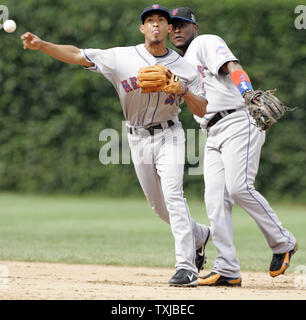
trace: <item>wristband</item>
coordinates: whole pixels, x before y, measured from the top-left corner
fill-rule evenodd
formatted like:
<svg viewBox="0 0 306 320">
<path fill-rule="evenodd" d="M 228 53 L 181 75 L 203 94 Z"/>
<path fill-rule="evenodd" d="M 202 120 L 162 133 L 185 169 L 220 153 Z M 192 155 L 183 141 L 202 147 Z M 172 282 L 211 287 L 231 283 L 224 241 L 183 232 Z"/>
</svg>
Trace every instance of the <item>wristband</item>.
<svg viewBox="0 0 306 320">
<path fill-rule="evenodd" d="M 241 95 L 243 96 L 246 92 L 254 90 L 253 89 L 251 82 L 247 74 L 244 70 L 238 69 L 240 70 L 236 70 L 230 74 L 231 79 L 238 89 Z"/>
</svg>

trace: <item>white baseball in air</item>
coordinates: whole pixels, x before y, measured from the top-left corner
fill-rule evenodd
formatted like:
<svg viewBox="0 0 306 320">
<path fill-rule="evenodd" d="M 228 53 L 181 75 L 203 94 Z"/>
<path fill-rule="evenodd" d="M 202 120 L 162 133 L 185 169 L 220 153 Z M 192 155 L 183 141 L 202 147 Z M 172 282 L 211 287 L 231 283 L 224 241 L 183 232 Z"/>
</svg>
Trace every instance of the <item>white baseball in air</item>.
<svg viewBox="0 0 306 320">
<path fill-rule="evenodd" d="M 11 33 L 15 31 L 16 29 L 16 24 L 14 20 L 6 20 L 3 25 L 3 28 L 6 32 Z"/>
</svg>

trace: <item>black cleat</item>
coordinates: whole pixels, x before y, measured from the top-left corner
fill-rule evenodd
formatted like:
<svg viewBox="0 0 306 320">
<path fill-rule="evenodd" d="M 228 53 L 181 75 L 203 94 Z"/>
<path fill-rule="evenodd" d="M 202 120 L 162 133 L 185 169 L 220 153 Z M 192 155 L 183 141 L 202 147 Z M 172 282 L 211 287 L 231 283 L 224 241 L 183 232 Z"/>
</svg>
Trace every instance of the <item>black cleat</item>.
<svg viewBox="0 0 306 320">
<path fill-rule="evenodd" d="M 204 269 L 203 265 L 206 263 L 207 259 L 205 253 L 205 248 L 209 238 L 210 234 L 210 229 L 208 229 L 208 234 L 206 239 L 203 245 L 197 250 L 196 251 L 195 264 L 199 272 L 203 269 Z"/>
<path fill-rule="evenodd" d="M 275 277 L 281 274 L 284 274 L 287 268 L 289 267 L 291 258 L 293 254 L 297 251 L 298 247 L 297 242 L 295 246 L 291 251 L 288 251 L 282 254 L 273 254 L 272 260 L 270 266 L 269 273 L 271 277 Z"/>
<path fill-rule="evenodd" d="M 170 280 L 169 282 L 170 286 L 183 287 L 196 287 L 198 283 L 198 278 L 190 271 L 183 269 L 179 269 L 175 274 Z"/>
<path fill-rule="evenodd" d="M 232 278 L 223 276 L 215 272 L 212 272 L 206 276 L 202 277 L 199 277 L 198 284 L 200 286 L 230 286 L 232 287 L 237 286 L 241 286 L 242 280 L 239 276 L 239 278 Z"/>
</svg>

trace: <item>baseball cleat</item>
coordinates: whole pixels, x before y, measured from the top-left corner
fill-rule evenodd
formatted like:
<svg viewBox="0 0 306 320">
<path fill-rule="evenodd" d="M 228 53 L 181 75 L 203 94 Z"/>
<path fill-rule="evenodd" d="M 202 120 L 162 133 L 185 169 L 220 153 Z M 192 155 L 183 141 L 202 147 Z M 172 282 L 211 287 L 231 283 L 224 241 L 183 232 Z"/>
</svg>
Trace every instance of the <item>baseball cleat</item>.
<svg viewBox="0 0 306 320">
<path fill-rule="evenodd" d="M 206 276 L 202 277 L 199 277 L 198 281 L 198 285 L 201 286 L 230 286 L 232 287 L 237 286 L 241 286 L 242 280 L 240 277 L 236 278 L 226 277 L 219 274 L 215 272 L 212 272 Z"/>
<path fill-rule="evenodd" d="M 204 243 L 200 248 L 196 250 L 195 264 L 198 270 L 199 273 L 200 271 L 200 270 L 204 269 L 203 265 L 206 263 L 207 259 L 205 253 L 205 248 L 209 238 L 210 234 L 210 230 L 208 227 L 208 234 L 206 239 Z"/>
<path fill-rule="evenodd" d="M 179 269 L 175 274 L 170 280 L 169 282 L 170 286 L 183 287 L 196 287 L 198 283 L 198 278 L 190 271 L 183 269 Z"/>
<path fill-rule="evenodd" d="M 295 246 L 291 251 L 287 251 L 286 253 L 280 254 L 273 254 L 272 260 L 270 266 L 269 273 L 271 277 L 275 277 L 285 273 L 286 269 L 289 267 L 291 258 L 293 254 L 297 251 L 298 247 L 297 242 Z"/>
</svg>

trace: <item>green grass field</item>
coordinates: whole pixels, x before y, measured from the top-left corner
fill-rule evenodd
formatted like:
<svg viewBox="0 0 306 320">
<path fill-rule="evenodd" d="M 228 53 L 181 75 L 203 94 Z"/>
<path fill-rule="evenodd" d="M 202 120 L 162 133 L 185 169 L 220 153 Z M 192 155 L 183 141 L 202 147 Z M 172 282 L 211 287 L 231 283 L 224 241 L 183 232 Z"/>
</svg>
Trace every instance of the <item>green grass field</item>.
<svg viewBox="0 0 306 320">
<path fill-rule="evenodd" d="M 161 220 L 151 209 L 145 199 L 105 199 L 92 196 L 77 197 L 69 196 L 39 196 L 4 194 L 0 194 L 0 260 L 39 261 L 74 263 L 150 266 L 173 267 L 175 263 L 173 239 L 168 225 Z M 235 243 L 242 270 L 264 271 L 268 269 L 272 254 L 256 224 L 245 212 L 238 207 L 234 207 Z M 289 206 L 272 204 L 284 226 L 294 233 L 299 243 L 299 250 L 292 260 L 290 271 L 294 272 L 294 267 L 298 265 L 306 265 L 306 208 L 302 206 Z M 208 224 L 204 206 L 200 201 L 189 201 L 190 210 L 193 218 L 200 222 Z M 212 243 L 207 246 L 208 263 L 206 268 L 210 268 L 217 253 Z"/>
</svg>

